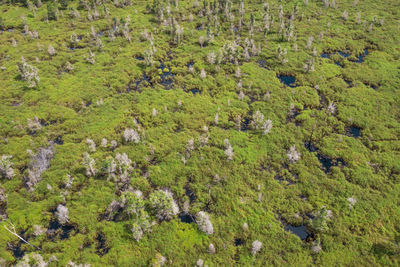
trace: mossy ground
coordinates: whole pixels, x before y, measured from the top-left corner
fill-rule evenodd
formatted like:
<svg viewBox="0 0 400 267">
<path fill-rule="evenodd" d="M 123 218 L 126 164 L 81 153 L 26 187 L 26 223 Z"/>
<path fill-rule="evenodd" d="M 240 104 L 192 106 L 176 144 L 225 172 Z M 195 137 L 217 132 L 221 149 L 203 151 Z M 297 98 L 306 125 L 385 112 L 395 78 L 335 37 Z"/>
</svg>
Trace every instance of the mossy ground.
<svg viewBox="0 0 400 267">
<path fill-rule="evenodd" d="M 157 21 L 157 16 L 146 7 L 153 2 L 134 1 L 132 6 L 118 8 L 109 1 L 105 1 L 110 14 L 108 18 L 99 6 L 100 18 L 89 22 L 86 10 L 79 10 L 81 18 L 70 18 L 68 9 L 58 20 L 44 21 L 47 14 L 46 3 L 34 13 L 22 5 L 5 3 L 0 6 L 3 30 L 0 34 L 0 80 L 0 155 L 11 155 L 16 175 L 11 180 L 1 179 L 1 186 L 8 196 L 6 213 L 21 235 L 41 251 L 21 242 L 21 248 L 25 253 L 38 252 L 47 260 L 54 254 L 59 260 L 49 265 L 65 265 L 70 261 L 98 266 L 145 266 L 151 264 L 159 252 L 171 266 L 193 266 L 200 257 L 209 266 L 262 266 L 273 265 L 296 266 L 395 266 L 400 264 L 400 26 L 400 6 L 397 0 L 373 1 L 337 1 L 337 8 L 325 8 L 322 1 L 268 1 L 277 25 L 279 5 L 283 5 L 284 16 L 289 17 L 296 4 L 298 11 L 294 23 L 298 52 L 293 49 L 294 42 L 281 41 L 275 24 L 268 35 L 263 34 L 263 1 L 245 1 L 244 25 L 235 35 L 243 40 L 248 37 L 251 15 L 255 16 L 256 28 L 253 38 L 262 48 L 261 53 L 238 63 L 208 64 L 207 55 L 234 41 L 235 36 L 227 21 L 220 20 L 220 34 L 201 48 L 199 38 L 207 35 L 207 25 L 216 33 L 207 16 L 198 16 L 203 4 L 195 8 L 192 1 L 180 0 L 178 9 L 171 6 L 172 13 L 184 29 L 182 41 L 174 45 L 170 35 Z M 108 156 L 125 152 L 136 165 L 131 174 L 131 186 L 147 196 L 157 188 L 170 188 L 181 207 L 188 198 L 184 188 L 189 187 L 196 197 L 190 208 L 191 215 L 207 208 L 214 226 L 214 234 L 207 236 L 198 229 L 195 223 L 187 224 L 176 218 L 156 224 L 138 243 L 133 239 L 126 221 L 113 222 L 100 218 L 116 195 L 114 183 L 102 177 L 87 177 L 82 162 L 82 154 L 88 151 L 87 138 L 94 139 L 98 150 L 91 154 L 100 169 Z M 57 138 L 62 138 L 62 144 L 55 144 L 55 156 L 32 193 L 23 184 L 31 158 L 27 150 L 36 151 Z M 62 202 L 69 210 L 70 223 L 74 226 L 68 237 L 50 240 L 46 234 L 34 236 L 33 225 L 48 227 L 54 216 L 51 212 Z M 94 46 L 89 33 L 92 25 L 96 32 L 106 32 L 112 26 L 112 18 L 125 19 L 129 16 L 131 43 L 120 35 L 112 42 L 105 33 L 99 36 L 105 46 L 100 50 Z M 251 129 L 238 130 L 235 120 L 240 114 L 243 125 L 257 110 L 273 121 L 273 129 L 267 134 Z M 38 88 L 29 88 L 20 78 L 17 67 L 21 57 L 39 69 L 40 82 Z M 0 231 L 0 255 L 10 266 L 18 261 L 9 245 L 20 241 L 4 229 L 2 221 Z M 122 136 L 125 129 L 134 127 L 134 117 L 146 132 L 140 144 L 124 143 Z M 324 231 L 316 231 L 309 216 L 325 207 L 333 212 Z M 150 43 L 141 39 L 143 30 L 153 33 L 156 52 L 153 65 L 149 66 L 142 59 Z M 315 37 L 311 48 L 316 48 L 315 71 L 304 73 L 303 65 L 313 52 L 305 46 L 310 35 Z M 303 241 L 285 228 L 285 223 L 299 225 L 304 222 L 311 237 Z M 171 69 L 173 84 L 167 89 L 161 82 L 159 67 L 161 62 Z M 43 123 L 42 129 L 32 135 L 27 128 L 27 120 L 37 116 Z M 327 173 L 316 154 L 335 160 L 340 159 L 346 164 L 334 164 Z M 296 76 L 296 87 L 290 89 L 279 81 L 277 74 Z M 289 163 L 286 153 L 293 144 L 302 155 L 296 164 Z M 191 138 L 195 139 L 195 149 L 184 165 L 181 159 Z M 276 57 L 278 45 L 287 49 L 288 63 L 282 65 Z M 224 139 L 228 139 L 234 151 L 233 161 L 226 161 Z M 23 35 L 23 17 L 30 30 L 39 32 L 39 40 Z M 102 255 L 98 251 L 98 234 L 103 233 L 108 250 Z M 256 239 L 264 243 L 261 251 L 253 258 L 250 245 Z M 115 150 L 100 147 L 102 138 L 119 142 Z M 209 142 L 202 147 L 197 138 L 204 134 L 203 125 L 208 125 Z M 70 50 L 70 35 L 83 36 L 76 49 Z M 239 3 L 233 0 L 234 25 L 239 21 Z M 349 127 L 361 128 L 361 136 L 356 138 L 349 133 Z M 73 187 L 65 193 L 67 174 L 74 178 Z M 95 54 L 95 65 L 85 61 L 90 48 Z M 353 62 L 365 49 L 369 52 L 362 63 Z M 61 68 L 68 60 L 75 69 L 68 73 Z M 316 239 L 323 249 L 317 254 L 311 250 Z M 46 50 L 50 43 L 58 52 L 51 57 Z M 335 103 L 337 110 L 333 115 L 327 109 L 329 103 Z M 207 253 L 210 242 L 216 246 L 216 254 Z M 345 51 L 351 54 L 347 59 L 334 52 Z M 374 15 L 384 20 L 383 25 L 373 22 Z M 349 210 L 349 197 L 358 200 Z M 345 21 L 342 17 L 343 10 L 348 10 L 349 18 Z M 361 24 L 356 23 L 356 12 L 361 12 Z M 234 77 L 238 65 L 241 71 L 241 78 Z M 72 1 L 68 6 L 78 8 L 78 1 Z M 330 58 L 321 58 L 320 53 L 330 53 Z M 200 78 L 201 69 L 206 71 L 207 77 Z M 245 242 L 235 247 L 237 237 Z M 249 227 L 247 231 L 241 230 L 245 221 Z M 291 116 L 291 104 L 298 114 Z M 265 69 L 259 65 L 258 60 L 265 61 Z M 306 149 L 310 142 L 317 150 Z M 192 72 L 187 68 L 190 62 L 194 63 Z M 237 98 L 241 89 L 244 99 Z M 196 30 L 203 22 L 205 29 Z M 236 87 L 241 79 L 242 89 Z M 144 73 L 149 81 L 142 81 Z"/>
</svg>

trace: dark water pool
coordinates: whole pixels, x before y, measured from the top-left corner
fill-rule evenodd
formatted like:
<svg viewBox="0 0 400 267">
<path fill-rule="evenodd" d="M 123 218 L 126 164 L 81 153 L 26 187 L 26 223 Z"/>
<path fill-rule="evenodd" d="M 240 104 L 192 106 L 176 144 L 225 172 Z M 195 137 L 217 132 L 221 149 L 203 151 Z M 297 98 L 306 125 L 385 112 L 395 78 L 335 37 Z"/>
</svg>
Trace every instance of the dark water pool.
<svg viewBox="0 0 400 267">
<path fill-rule="evenodd" d="M 54 141 L 55 143 L 59 145 L 63 145 L 64 141 L 63 143 L 63 139 L 62 136 L 57 136 Z"/>
<path fill-rule="evenodd" d="M 261 59 L 257 61 L 258 65 L 262 68 L 266 68 L 267 63 L 266 62 L 266 61 Z"/>
<path fill-rule="evenodd" d="M 336 65 L 342 68 L 345 66 L 343 64 L 339 62 L 335 62 L 335 66 Z"/>
<path fill-rule="evenodd" d="M 181 213 L 180 215 L 179 213 L 179 217 L 181 221 L 181 222 L 186 223 L 190 223 L 188 224 L 195 222 L 194 218 L 191 214 L 185 213 Z"/>
<path fill-rule="evenodd" d="M 8 245 L 8 249 L 12 251 L 13 256 L 18 259 L 20 259 L 25 255 L 25 251 L 21 246 L 24 244 L 23 241 L 19 241 L 16 245 Z"/>
<path fill-rule="evenodd" d="M 359 55 L 357 60 L 353 62 L 360 63 L 364 62 L 364 57 L 368 55 L 369 53 L 368 49 L 364 49 L 363 53 Z"/>
<path fill-rule="evenodd" d="M 193 95 L 200 94 L 201 94 L 201 91 L 197 88 L 193 88 L 195 89 L 191 89 L 190 91 Z"/>
<path fill-rule="evenodd" d="M 74 226 L 66 224 L 67 225 L 62 225 L 56 220 L 54 220 L 50 222 L 47 232 L 46 232 L 49 237 L 52 238 L 57 237 L 55 236 L 61 237 L 59 238 L 63 240 L 69 238 L 70 234 L 75 228 Z"/>
<path fill-rule="evenodd" d="M 332 167 L 335 166 L 339 166 L 340 163 L 342 166 L 346 166 L 346 164 L 343 159 L 339 158 L 335 160 L 333 160 L 327 156 L 323 155 L 319 153 L 318 152 L 317 157 L 318 159 L 322 165 L 325 173 L 329 173 Z"/>
<path fill-rule="evenodd" d="M 185 195 L 189 197 L 190 203 L 191 205 L 197 198 L 197 197 L 194 192 L 190 189 L 188 185 L 184 187 L 185 191 Z"/>
<path fill-rule="evenodd" d="M 240 246 L 244 244 L 244 240 L 240 238 L 236 238 L 234 242 L 235 246 Z"/>
<path fill-rule="evenodd" d="M 110 248 L 107 246 L 106 241 L 106 237 L 104 233 L 99 233 L 96 238 L 97 244 L 96 249 L 96 253 L 101 256 L 107 254 Z"/>
<path fill-rule="evenodd" d="M 176 75 L 172 74 L 171 69 L 170 67 L 166 67 L 162 62 L 159 68 L 162 72 L 160 76 L 161 80 L 161 84 L 164 85 L 165 88 L 168 89 L 172 86 L 173 80 L 173 76 L 175 76 Z"/>
<path fill-rule="evenodd" d="M 296 77 L 292 76 L 288 76 L 282 75 L 283 76 L 278 75 L 277 78 L 283 83 L 287 86 L 292 87 L 292 88 L 295 87 Z"/>
<path fill-rule="evenodd" d="M 327 53 L 322 53 L 320 56 L 323 58 L 329 58 L 334 54 L 338 54 L 343 57 L 346 58 L 348 58 L 351 54 L 352 53 L 347 53 L 342 51 L 338 51 L 331 54 Z M 358 60 L 352 60 L 353 62 L 360 63 L 364 62 L 364 57 L 368 55 L 369 53 L 368 49 L 364 49 L 363 53 L 358 56 L 357 59 Z M 335 62 L 335 64 L 341 67 L 343 67 L 344 66 L 337 62 Z"/>
<path fill-rule="evenodd" d="M 249 127 L 251 121 L 250 117 L 245 117 L 241 123 L 241 125 L 240 130 L 242 131 L 246 131 L 250 128 Z"/>
<path fill-rule="evenodd" d="M 349 130 L 349 132 L 353 137 L 357 138 L 361 136 L 361 128 L 359 128 L 355 126 L 351 126 Z"/>
<path fill-rule="evenodd" d="M 306 239 L 310 236 L 304 224 L 300 225 L 301 226 L 296 226 L 288 224 L 288 225 L 285 226 L 285 230 L 288 231 L 289 231 L 298 236 L 301 240 L 305 240 Z"/>
<path fill-rule="evenodd" d="M 343 51 L 338 51 L 337 53 L 342 56 L 346 58 L 350 56 L 350 53 L 342 52 Z"/>
</svg>

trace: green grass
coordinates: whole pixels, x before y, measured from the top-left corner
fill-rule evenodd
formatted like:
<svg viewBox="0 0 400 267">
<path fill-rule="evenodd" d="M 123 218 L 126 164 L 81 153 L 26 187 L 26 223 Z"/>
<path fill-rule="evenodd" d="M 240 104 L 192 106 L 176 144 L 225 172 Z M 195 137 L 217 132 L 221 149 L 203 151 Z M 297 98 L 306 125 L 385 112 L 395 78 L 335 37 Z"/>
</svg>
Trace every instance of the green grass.
<svg viewBox="0 0 400 267">
<path fill-rule="evenodd" d="M 400 44 L 399 4 L 396 0 L 374 1 L 337 1 L 337 8 L 325 8 L 322 1 L 268 1 L 273 22 L 270 32 L 264 37 L 264 16 L 263 1 L 245 1 L 244 25 L 235 35 L 230 29 L 231 23 L 224 13 L 216 15 L 219 27 L 211 15 L 201 11 L 204 4 L 194 8 L 193 1 L 181 0 L 177 9 L 170 0 L 170 16 L 166 11 L 168 1 L 160 1 L 164 9 L 164 20 L 172 15 L 183 29 L 183 38 L 179 44 L 173 43 L 169 28 L 157 22 L 159 15 L 146 8 L 154 2 L 133 1 L 131 6 L 117 7 L 110 1 L 103 1 L 110 14 L 106 16 L 102 5 L 96 7 L 101 17 L 89 22 L 86 10 L 79 10 L 81 18 L 71 18 L 69 9 L 56 21 L 46 21 L 46 2 L 34 13 L 19 3 L 10 4 L 5 1 L 0 5 L 0 68 L 0 155 L 11 155 L 15 173 L 12 179 L 0 178 L 0 186 L 7 196 L 7 203 L 0 203 L 0 234 L 0 264 L 14 265 L 23 260 L 13 254 L 12 246 L 19 246 L 19 239 L 3 229 L 12 221 L 17 232 L 40 250 L 23 243 L 20 248 L 27 256 L 39 252 L 47 263 L 52 255 L 58 258 L 48 266 L 65 266 L 69 261 L 96 266 L 157 266 L 157 257 L 165 256 L 167 266 L 194 266 L 200 257 L 209 266 L 337 266 L 397 266 L 400 262 L 399 206 L 400 188 Z M 112 201 L 119 199 L 121 191 L 102 169 L 108 157 L 114 157 L 125 152 L 134 164 L 130 173 L 130 190 L 142 190 L 152 225 L 140 241 L 135 241 L 130 230 L 132 219 L 108 221 L 102 217 Z M 208 211 L 215 233 L 207 236 L 193 223 L 184 223 L 176 216 L 170 221 L 157 221 L 148 202 L 148 196 L 157 189 L 170 188 L 181 211 L 189 197 L 185 193 L 188 188 L 197 196 L 189 208 L 190 214 Z M 31 160 L 28 149 L 35 153 L 61 137 L 63 144 L 55 144 L 54 157 L 33 191 L 24 186 Z M 56 237 L 52 240 L 49 232 L 34 236 L 34 224 L 47 228 L 56 217 L 52 212 L 61 203 L 69 209 L 69 223 L 74 229 L 67 238 Z M 21 79 L 17 65 L 22 56 L 39 70 L 39 87 L 31 88 Z M 212 51 L 219 57 L 225 44 L 239 43 L 238 66 L 227 60 L 219 64 L 209 64 L 207 58 Z M 257 110 L 274 124 L 268 135 L 249 127 L 238 131 L 237 116 L 243 128 Z M 281 41 L 279 33 L 279 10 L 282 3 L 286 27 L 296 4 L 298 10 L 293 22 L 295 40 Z M 89 138 L 97 144 L 97 151 L 91 153 L 100 174 L 88 178 L 81 159 L 89 149 L 85 141 Z M 113 26 L 113 18 L 126 20 L 129 15 L 131 42 L 119 35 L 111 42 L 107 32 Z M 324 207 L 333 214 L 326 222 L 327 228 L 321 231 L 313 228 L 312 218 Z M 136 57 L 144 57 L 151 44 L 141 36 L 145 29 L 154 36 L 154 65 L 148 65 Z M 122 135 L 127 128 L 137 129 L 135 118 L 143 131 L 139 144 L 125 142 Z M 283 222 L 298 226 L 304 223 L 310 235 L 305 241 L 285 229 Z M 247 37 L 262 49 L 247 61 L 243 54 Z M 162 85 L 160 63 L 171 68 L 173 82 L 170 88 Z M 326 173 L 317 155 L 343 160 L 345 165 L 332 166 Z M 290 164 L 286 152 L 293 144 L 301 154 L 301 160 Z M 276 75 L 296 76 L 296 88 L 283 86 Z M 27 122 L 37 116 L 42 122 L 42 128 L 32 135 Z M 232 1 L 233 26 L 238 26 L 240 18 L 238 1 Z M 287 49 L 287 64 L 282 64 L 277 58 L 278 45 Z M 227 161 L 223 139 L 228 139 L 233 149 L 233 160 Z M 255 257 L 250 253 L 253 240 L 260 240 L 264 244 Z M 306 73 L 303 66 L 310 57 L 315 61 L 315 71 Z M 105 236 L 106 254 L 99 255 L 99 233 Z M 30 31 L 37 30 L 40 39 L 32 39 L 24 32 L 24 19 Z M 215 37 L 200 48 L 199 38 L 208 32 Z M 74 51 L 70 49 L 72 33 L 82 37 Z M 91 34 L 91 26 L 95 30 L 104 47 L 100 50 Z M 350 126 L 361 128 L 361 135 L 357 139 L 349 133 Z M 71 72 L 62 72 L 62 66 L 68 61 L 75 67 Z M 354 62 L 365 49 L 369 52 L 362 63 Z M 95 64 L 85 61 L 90 50 L 95 54 Z M 253 36 L 248 32 L 252 14 L 255 20 Z M 304 145 L 310 141 L 318 149 L 310 152 Z M 311 250 L 318 240 L 322 249 L 318 254 Z M 74 178 L 71 188 L 65 188 L 68 175 Z M 207 253 L 210 242 L 215 245 L 216 254 Z M 51 57 L 47 51 L 51 43 L 57 54 Z M 195 150 L 188 151 L 188 141 L 193 138 Z M 80 1 L 69 1 L 69 8 L 77 8 Z M 337 106 L 333 114 L 327 109 L 331 102 Z M 314 37 L 310 50 L 306 48 L 309 36 Z M 347 22 L 342 19 L 344 9 L 350 14 Z M 341 57 L 336 51 L 350 53 L 348 58 Z M 109 145 L 113 139 L 119 144 L 114 150 Z M 206 136 L 209 142 L 203 146 L 199 139 Z M 349 209 L 350 196 L 358 201 Z M 107 148 L 100 146 L 103 138 L 108 140 Z M 188 62 L 193 62 L 193 73 L 188 70 Z M 356 13 L 361 13 L 361 23 L 357 23 Z M 331 58 L 321 58 L 321 53 L 329 53 Z M 201 69 L 206 71 L 207 77 L 200 78 Z M 238 237 L 245 242 L 235 247 Z M 241 77 L 234 75 L 239 66 Z M 241 229 L 246 221 L 249 230 Z M 203 23 L 204 29 L 195 29 Z M 245 97 L 239 99 L 241 90 Z"/>
</svg>

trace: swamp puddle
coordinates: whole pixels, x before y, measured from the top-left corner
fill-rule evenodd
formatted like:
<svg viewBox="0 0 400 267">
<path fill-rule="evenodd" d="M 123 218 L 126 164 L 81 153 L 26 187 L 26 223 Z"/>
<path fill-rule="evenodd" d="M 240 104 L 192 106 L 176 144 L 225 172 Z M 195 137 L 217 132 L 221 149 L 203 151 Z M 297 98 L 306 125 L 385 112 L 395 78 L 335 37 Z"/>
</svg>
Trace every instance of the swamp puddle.
<svg viewBox="0 0 400 267">
<path fill-rule="evenodd" d="M 98 233 L 97 237 L 96 238 L 97 241 L 96 252 L 99 256 L 103 256 L 108 253 L 108 252 L 110 248 L 107 246 L 106 241 L 106 237 L 104 233 Z"/>
<path fill-rule="evenodd" d="M 368 49 L 364 49 L 363 53 L 360 55 L 359 55 L 357 60 L 355 61 L 352 62 L 360 63 L 364 62 L 364 57 L 368 55 L 369 53 Z"/>
<path fill-rule="evenodd" d="M 201 94 L 201 91 L 197 88 L 193 88 L 195 89 L 191 89 L 190 91 L 193 95 L 200 94 Z"/>
<path fill-rule="evenodd" d="M 244 244 L 244 240 L 240 238 L 235 238 L 234 244 L 236 245 L 234 246 L 240 246 Z"/>
<path fill-rule="evenodd" d="M 279 175 L 277 175 L 273 178 L 281 184 L 285 185 L 285 184 L 289 186 L 290 185 L 296 184 L 296 176 L 292 174 L 292 176 L 294 180 L 295 181 L 289 180 L 291 179 L 286 179 L 283 177 Z"/>
<path fill-rule="evenodd" d="M 248 116 L 247 116 L 242 120 L 240 130 L 241 131 L 245 132 L 245 131 L 249 130 L 249 126 L 251 122 L 250 116 L 252 115 L 249 112 Z"/>
<path fill-rule="evenodd" d="M 295 235 L 299 237 L 302 241 L 309 241 L 312 239 L 314 239 L 314 233 L 313 233 L 307 229 L 306 225 L 304 223 L 304 218 L 303 221 L 300 225 L 298 224 L 293 224 L 286 222 L 287 221 L 281 218 L 280 220 L 284 227 L 284 230 L 290 232 Z"/>
<path fill-rule="evenodd" d="M 161 63 L 160 67 L 158 68 L 161 70 L 161 74 L 160 76 L 161 80 L 161 84 L 167 89 L 170 89 L 172 85 L 173 81 L 173 76 L 175 76 L 176 75 L 172 74 L 171 69 L 170 67 L 166 67 L 164 63 Z"/>
<path fill-rule="evenodd" d="M 191 214 L 182 212 L 182 213 L 179 214 L 179 219 L 182 221 L 180 222 L 186 223 L 190 223 L 188 224 L 195 222 L 194 218 Z"/>
<path fill-rule="evenodd" d="M 197 197 L 194 192 L 190 189 L 188 185 L 187 185 L 184 187 L 185 191 L 185 195 L 189 197 L 190 203 L 191 205 L 197 198 Z"/>
<path fill-rule="evenodd" d="M 13 256 L 18 259 L 21 259 L 25 254 L 25 250 L 21 247 L 24 243 L 23 241 L 19 241 L 16 245 L 8 244 L 8 250 L 12 251 Z"/>
<path fill-rule="evenodd" d="M 334 64 L 342 68 L 345 66 L 343 64 L 339 62 L 335 62 Z"/>
<path fill-rule="evenodd" d="M 142 79 L 135 81 L 130 81 L 126 89 L 127 94 L 128 93 L 132 91 L 133 89 L 138 92 L 141 93 L 140 86 L 143 82 L 149 83 L 148 84 L 152 85 L 152 84 L 149 78 L 146 74 L 143 74 L 143 75 Z M 134 84 L 135 86 L 135 87 L 133 86 Z"/>
<path fill-rule="evenodd" d="M 339 158 L 335 160 L 333 160 L 330 158 L 326 156 L 319 153 L 318 152 L 317 157 L 318 159 L 324 168 L 324 172 L 327 173 L 329 173 L 332 167 L 341 165 L 342 166 L 346 166 L 346 165 L 343 159 Z"/>
<path fill-rule="evenodd" d="M 361 128 L 360 128 L 356 126 L 351 126 L 348 132 L 349 135 L 355 138 L 357 138 L 361 136 Z"/>
<path fill-rule="evenodd" d="M 303 224 L 299 226 L 295 226 L 290 224 L 286 224 L 284 229 L 287 231 L 289 231 L 294 234 L 298 236 L 301 240 L 305 240 L 309 237 L 311 236 L 307 231 L 307 230 L 304 224 Z"/>
<path fill-rule="evenodd" d="M 323 58 L 328 58 L 328 59 L 332 56 L 330 55 L 338 54 L 343 57 L 346 58 L 350 57 L 350 55 L 352 54 L 341 51 L 337 51 L 330 54 L 328 53 L 323 53 L 320 55 L 322 59 Z M 364 61 L 364 57 L 368 55 L 369 54 L 369 50 L 368 49 L 364 49 L 362 54 L 360 54 L 357 58 L 357 60 L 351 60 L 352 62 L 359 63 L 363 63 Z M 338 62 L 335 62 L 335 64 L 341 67 L 343 67 L 343 65 Z"/>
<path fill-rule="evenodd" d="M 277 78 L 283 83 L 287 86 L 292 88 L 297 86 L 295 86 L 296 77 L 292 76 L 278 75 L 277 74 Z"/>
<path fill-rule="evenodd" d="M 267 64 L 265 60 L 260 59 L 260 60 L 257 61 L 257 62 L 259 66 L 259 67 L 268 69 Z"/>
<path fill-rule="evenodd" d="M 47 235 L 50 239 L 54 239 L 56 237 L 60 237 L 61 240 L 67 239 L 69 238 L 72 231 L 75 230 L 75 227 L 71 225 L 68 224 L 62 225 L 56 220 L 54 220 L 50 222 L 50 223 L 46 233 Z"/>
<path fill-rule="evenodd" d="M 347 166 L 345 162 L 342 158 L 332 159 L 320 153 L 317 153 L 317 157 L 321 164 L 325 173 L 329 173 L 332 167 L 339 166 L 347 167 L 345 166 Z M 318 152 L 319 150 L 315 145 L 309 142 L 305 142 L 304 145 L 307 150 L 311 152 Z"/>
<path fill-rule="evenodd" d="M 64 141 L 63 143 L 63 139 L 62 136 L 57 136 L 54 141 L 54 143 L 58 144 L 59 145 L 63 145 Z"/>
<path fill-rule="evenodd" d="M 350 56 L 350 53 L 343 52 L 341 51 L 336 52 L 343 57 L 345 57 L 346 58 Z"/>
</svg>

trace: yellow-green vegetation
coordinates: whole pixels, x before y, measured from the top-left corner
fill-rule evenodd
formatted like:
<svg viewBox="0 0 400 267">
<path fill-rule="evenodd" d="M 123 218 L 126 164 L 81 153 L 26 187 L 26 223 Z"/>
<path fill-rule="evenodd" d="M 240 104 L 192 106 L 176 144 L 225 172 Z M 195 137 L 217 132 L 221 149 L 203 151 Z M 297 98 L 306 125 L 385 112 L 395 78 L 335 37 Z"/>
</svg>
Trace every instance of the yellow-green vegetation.
<svg viewBox="0 0 400 267">
<path fill-rule="evenodd" d="M 0 265 L 65 266 L 333 266 L 399 266 L 400 260 L 400 2 L 396 0 L 152 0 L 146 1 L 124 0 L 1 0 L 0 10 Z"/>
</svg>

